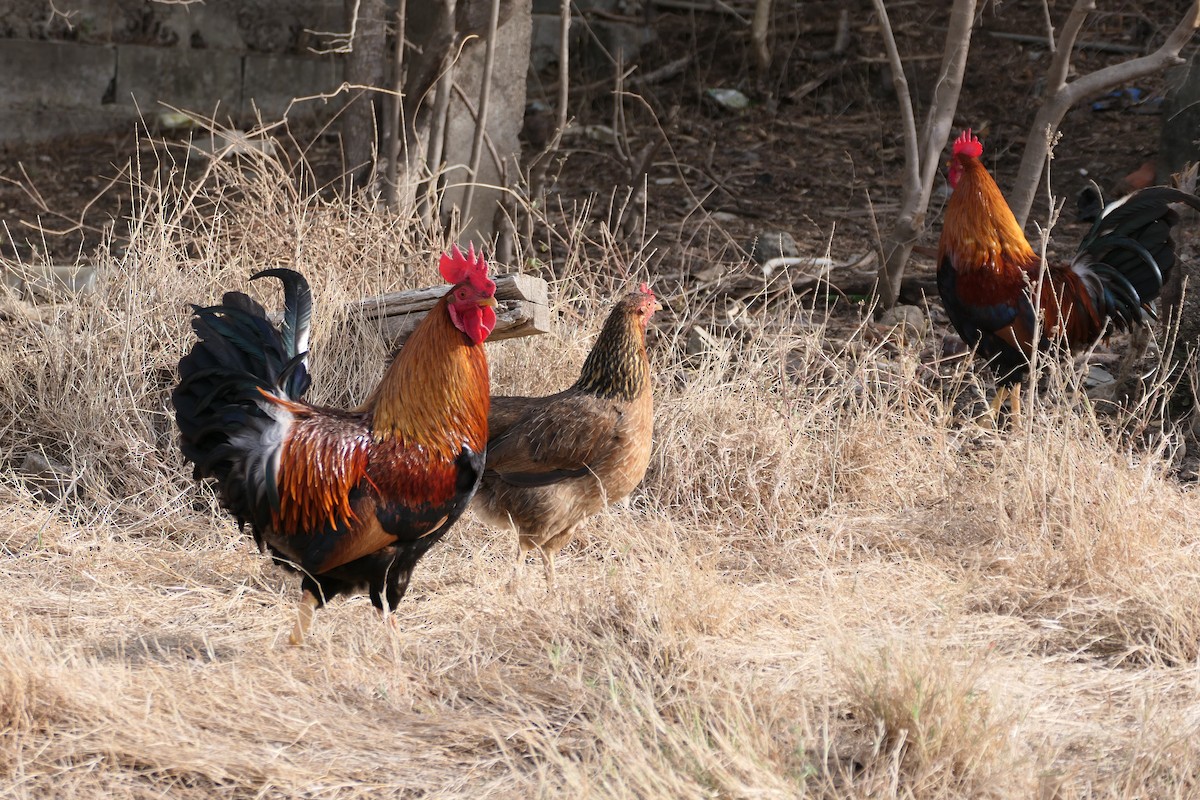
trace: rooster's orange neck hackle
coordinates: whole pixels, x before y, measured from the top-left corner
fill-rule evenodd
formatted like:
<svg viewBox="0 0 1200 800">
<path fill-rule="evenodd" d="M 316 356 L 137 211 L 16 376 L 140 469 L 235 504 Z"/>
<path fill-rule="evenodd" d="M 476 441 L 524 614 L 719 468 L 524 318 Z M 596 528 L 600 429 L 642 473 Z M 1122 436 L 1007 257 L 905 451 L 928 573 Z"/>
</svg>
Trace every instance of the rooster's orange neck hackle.
<svg viewBox="0 0 1200 800">
<path fill-rule="evenodd" d="M 967 128 L 954 143 L 949 179 L 953 192 L 947 204 L 938 255 L 939 263 L 948 256 L 957 271 L 963 275 L 976 271 L 990 272 L 994 280 L 1005 283 L 1024 280 L 1023 273 L 1035 265 L 1038 259 L 994 180 L 980 161 L 983 145 Z"/>
<path fill-rule="evenodd" d="M 455 248 L 440 261 L 441 276 L 455 285 L 430 311 L 406 341 L 362 409 L 372 415 L 372 430 L 377 441 L 395 437 L 405 446 L 422 446 L 450 460 L 457 457 L 464 444 L 481 453 L 487 439 L 487 417 L 489 409 L 488 368 L 482 343 L 496 323 L 493 307 L 479 306 L 478 297 L 493 298 L 496 284 L 488 277 L 482 255 L 476 256 L 473 246 L 467 255 Z"/>
<path fill-rule="evenodd" d="M 364 406 L 364 410 L 372 414 L 374 436 L 378 439 L 397 437 L 406 445 L 423 445 L 452 460 L 465 443 L 481 449 L 487 438 L 487 416 L 489 408 L 488 369 L 483 347 L 473 344 L 452 324 L 444 297 L 411 334 Z M 463 392 L 464 386 L 474 390 L 468 395 Z M 468 443 L 460 440 L 463 433 L 467 433 Z"/>
</svg>

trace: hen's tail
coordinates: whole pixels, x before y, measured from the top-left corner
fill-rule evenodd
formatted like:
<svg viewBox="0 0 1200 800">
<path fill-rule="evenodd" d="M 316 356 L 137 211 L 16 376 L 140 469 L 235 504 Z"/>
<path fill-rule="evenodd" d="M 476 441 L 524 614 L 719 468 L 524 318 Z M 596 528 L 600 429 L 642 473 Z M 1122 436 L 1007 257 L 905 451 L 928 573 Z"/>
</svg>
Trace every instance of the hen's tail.
<svg viewBox="0 0 1200 800">
<path fill-rule="evenodd" d="M 1200 210 L 1200 197 L 1176 189 L 1160 186 L 1143 189 L 1106 206 L 1080 244 L 1072 264 L 1076 271 L 1093 275 L 1098 282 L 1094 297 L 1097 306 L 1120 330 L 1152 319 L 1156 316 L 1150 304 L 1157 297 L 1175 264 L 1174 243 L 1171 238 L 1171 229 L 1180 219 L 1171 204 L 1184 203 Z"/>
<path fill-rule="evenodd" d="M 240 519 L 254 519 L 276 489 L 266 476 L 273 475 L 282 437 L 280 412 L 262 393 L 297 401 L 311 384 L 307 369 L 307 346 L 311 314 L 311 292 L 305 277 L 290 269 L 268 269 L 251 277 L 277 276 L 284 285 L 285 304 L 280 330 L 271 325 L 262 306 L 241 292 L 226 292 L 220 305 L 194 308 L 192 324 L 198 340 L 179 364 L 179 382 L 172 394 L 182 453 L 195 467 L 195 478 L 216 478 L 224 505 Z"/>
</svg>

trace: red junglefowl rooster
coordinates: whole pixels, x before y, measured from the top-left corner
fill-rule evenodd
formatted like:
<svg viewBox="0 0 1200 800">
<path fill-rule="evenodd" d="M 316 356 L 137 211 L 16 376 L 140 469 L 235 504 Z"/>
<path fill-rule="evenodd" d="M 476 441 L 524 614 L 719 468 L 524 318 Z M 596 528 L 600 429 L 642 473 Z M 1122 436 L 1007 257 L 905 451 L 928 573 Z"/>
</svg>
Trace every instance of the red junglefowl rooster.
<svg viewBox="0 0 1200 800">
<path fill-rule="evenodd" d="M 199 340 L 179 364 L 180 380 L 172 395 L 184 458 L 194 463 L 196 479 L 214 478 L 222 505 L 244 526 L 248 521 L 260 548 L 268 549 L 276 562 L 302 573 L 302 597 L 290 642 L 302 644 L 315 610 L 340 593 L 367 590 L 373 604 L 385 614 L 396 607 L 406 591 L 414 566 L 466 509 L 482 475 L 489 405 L 488 367 L 482 344 L 496 324 L 494 286 L 482 257 L 454 249 L 440 259 L 440 274 L 454 286 L 427 314 L 388 367 L 378 386 L 362 406 L 352 411 L 315 406 L 300 400 L 310 383 L 306 360 L 312 297 L 306 279 L 290 269 L 269 269 L 251 277 L 279 277 L 286 293 L 281 330 L 271 327 L 261 306 L 241 292 L 226 292 L 220 305 L 196 309 L 192 324 Z"/>
<path fill-rule="evenodd" d="M 661 308 L 649 287 L 645 284 L 626 296 L 613 308 L 573 387 L 543 398 L 492 396 L 486 465 L 482 481 L 472 507 L 482 519 L 499 528 L 514 528 L 518 535 L 518 558 L 509 587 L 513 590 L 528 551 L 537 547 L 543 562 L 548 588 L 554 586 L 554 559 L 587 517 L 626 497 L 643 478 L 649 462 L 653 424 L 653 407 L 649 364 L 645 344 L 646 329 L 653 313 Z"/>
<path fill-rule="evenodd" d="M 1200 198 L 1169 187 L 1147 187 L 1107 206 L 1084 237 L 1070 263 L 1048 264 L 1038 293 L 1039 260 L 990 174 L 980 161 L 983 145 L 967 129 L 954 143 L 948 178 L 953 192 L 947 204 L 938 252 L 938 287 L 949 318 L 961 337 L 991 363 L 1000 384 L 991 408 L 995 417 L 1007 395 L 1012 415 L 1020 415 L 1020 384 L 1027 372 L 1035 344 L 1035 305 L 1042 315 L 1036 346 L 1045 350 L 1053 343 L 1075 350 L 1089 346 L 1103 334 L 1110 322 L 1119 331 L 1155 318 L 1151 306 L 1176 260 L 1170 229 L 1180 220 L 1169 204 L 1181 202 L 1200 209 Z"/>
</svg>

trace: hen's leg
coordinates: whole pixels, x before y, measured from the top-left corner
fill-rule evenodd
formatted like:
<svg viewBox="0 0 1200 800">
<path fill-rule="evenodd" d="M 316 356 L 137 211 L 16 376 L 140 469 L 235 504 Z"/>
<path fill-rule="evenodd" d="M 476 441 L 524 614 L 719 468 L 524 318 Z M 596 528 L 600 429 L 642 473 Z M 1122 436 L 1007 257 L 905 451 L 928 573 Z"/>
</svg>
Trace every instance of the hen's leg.
<svg viewBox="0 0 1200 800">
<path fill-rule="evenodd" d="M 1020 396 L 1021 388 L 1021 383 L 1015 383 L 1010 389 L 1010 421 L 1014 424 L 1019 420 L 1021 412 Z"/>
<path fill-rule="evenodd" d="M 554 562 L 555 552 L 543 546 L 539 548 L 539 552 L 542 557 L 545 577 L 547 585 L 547 591 L 553 590 L 555 582 L 555 571 Z"/>
<path fill-rule="evenodd" d="M 297 618 L 292 632 L 289 638 L 290 645 L 299 646 L 303 645 L 311 625 L 315 609 L 320 605 L 318 598 L 307 586 L 303 591 L 302 597 L 297 606 Z"/>
<path fill-rule="evenodd" d="M 517 558 L 515 561 L 512 574 L 506 588 L 509 594 L 513 594 L 517 593 L 519 586 L 519 578 L 520 572 L 525 560 L 528 547 L 518 532 L 517 539 Z"/>
</svg>

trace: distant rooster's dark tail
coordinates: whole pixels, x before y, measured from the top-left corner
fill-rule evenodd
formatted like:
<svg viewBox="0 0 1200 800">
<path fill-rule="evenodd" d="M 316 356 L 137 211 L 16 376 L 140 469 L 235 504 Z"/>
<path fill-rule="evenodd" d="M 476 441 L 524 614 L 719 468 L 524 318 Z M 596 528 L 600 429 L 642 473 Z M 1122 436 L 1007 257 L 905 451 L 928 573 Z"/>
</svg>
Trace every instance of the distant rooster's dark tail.
<svg viewBox="0 0 1200 800">
<path fill-rule="evenodd" d="M 275 473 L 269 462 L 278 457 L 280 419 L 263 392 L 290 400 L 299 400 L 310 384 L 306 361 L 311 309 L 311 291 L 304 277 L 291 269 L 268 269 L 251 277 L 277 276 L 284 284 L 285 306 L 279 331 L 271 325 L 262 306 L 241 292 L 226 292 L 220 305 L 194 308 L 192 324 L 198 340 L 179 364 L 179 382 L 172 394 L 183 456 L 195 465 L 195 478 L 216 478 L 224 505 L 242 520 L 257 518 L 264 505 L 264 493 L 273 494 L 273 488 L 264 484 L 264 476 Z"/>
<path fill-rule="evenodd" d="M 1107 206 L 1095 221 L 1080 245 L 1073 263 L 1077 268 L 1090 271 L 1098 279 L 1103 295 L 1094 299 L 1119 329 L 1126 329 L 1136 323 L 1144 323 L 1155 317 L 1149 304 L 1157 297 L 1175 264 L 1174 243 L 1171 238 L 1171 229 L 1179 220 L 1179 214 L 1170 207 L 1174 203 L 1184 203 L 1200 210 L 1200 197 L 1176 189 L 1158 186 L 1142 189 Z"/>
</svg>

